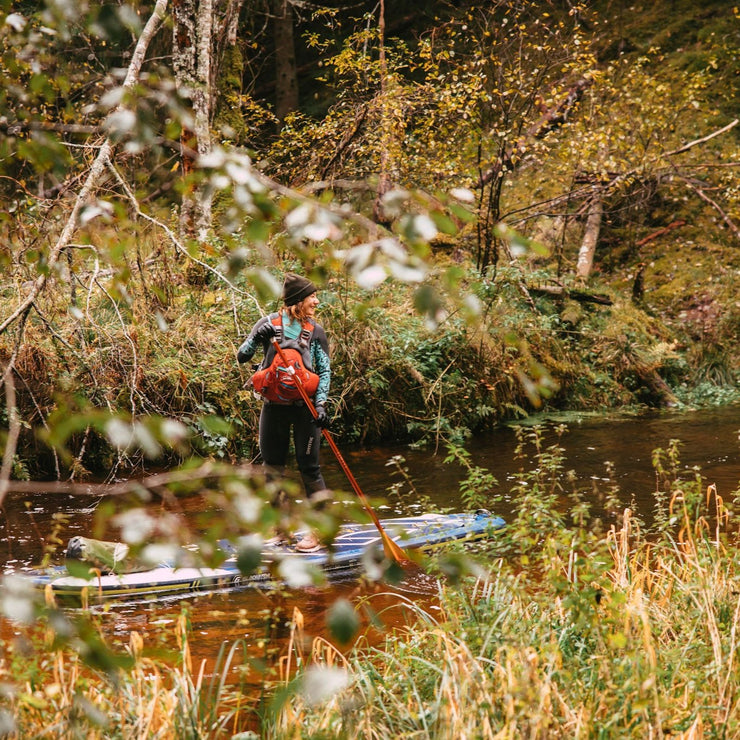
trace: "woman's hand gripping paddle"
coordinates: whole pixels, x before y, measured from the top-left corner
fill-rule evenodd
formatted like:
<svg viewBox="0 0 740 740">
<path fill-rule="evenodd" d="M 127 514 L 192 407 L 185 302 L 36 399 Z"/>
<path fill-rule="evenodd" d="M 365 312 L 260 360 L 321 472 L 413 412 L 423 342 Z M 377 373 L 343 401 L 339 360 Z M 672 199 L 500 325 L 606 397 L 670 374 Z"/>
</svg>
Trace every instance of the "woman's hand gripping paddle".
<svg viewBox="0 0 740 740">
<path fill-rule="evenodd" d="M 401 566 L 410 564 L 411 560 L 407 557 L 403 549 L 396 543 L 391 538 L 384 530 L 377 515 L 372 508 L 367 498 L 361 489 L 327 429 L 321 429 L 323 435 L 348 479 L 353 489 L 373 521 L 380 534 L 387 557 L 392 558 Z M 315 419 L 319 416 L 316 409 L 309 397 L 299 377 L 294 374 L 296 385 L 305 403 Z M 277 340 L 273 340 L 273 345 L 281 360 L 289 370 L 294 370 L 290 366 Z"/>
</svg>

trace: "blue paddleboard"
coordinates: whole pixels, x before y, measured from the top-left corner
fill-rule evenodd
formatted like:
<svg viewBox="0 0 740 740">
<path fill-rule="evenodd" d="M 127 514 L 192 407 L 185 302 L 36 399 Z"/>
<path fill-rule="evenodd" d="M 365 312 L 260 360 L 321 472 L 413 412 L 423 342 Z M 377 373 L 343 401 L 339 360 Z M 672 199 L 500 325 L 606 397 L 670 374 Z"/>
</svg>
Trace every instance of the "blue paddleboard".
<svg viewBox="0 0 740 740">
<path fill-rule="evenodd" d="M 32 574 L 31 578 L 36 588 L 49 589 L 56 595 L 91 599 L 148 595 L 163 596 L 180 591 L 206 590 L 244 585 L 256 585 L 276 582 L 275 572 L 284 561 L 295 558 L 322 570 L 331 578 L 362 571 L 363 558 L 375 551 L 382 554 L 382 540 L 374 524 L 346 524 L 341 526 L 331 548 L 303 554 L 288 546 L 263 546 L 260 568 L 253 574 L 245 575 L 240 572 L 234 554 L 218 567 L 175 567 L 165 564 L 144 571 L 116 574 L 92 573 L 89 579 L 70 575 L 63 566 Z M 433 514 L 382 520 L 383 529 L 404 550 L 431 550 L 447 543 L 483 539 L 504 526 L 504 520 L 483 511 L 473 513 Z"/>
</svg>

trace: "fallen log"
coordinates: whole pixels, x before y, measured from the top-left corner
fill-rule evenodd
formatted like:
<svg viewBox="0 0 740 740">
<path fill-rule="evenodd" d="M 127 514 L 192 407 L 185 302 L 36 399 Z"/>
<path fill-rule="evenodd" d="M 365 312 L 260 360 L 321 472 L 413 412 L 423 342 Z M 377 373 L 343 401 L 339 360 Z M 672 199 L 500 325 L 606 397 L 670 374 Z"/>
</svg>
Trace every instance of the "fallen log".
<svg viewBox="0 0 740 740">
<path fill-rule="evenodd" d="M 578 301 L 596 303 L 602 305 L 613 305 L 612 299 L 608 296 L 604 294 L 591 292 L 585 290 L 568 288 L 561 285 L 542 285 L 538 286 L 528 286 L 529 293 L 542 294 L 558 297 L 569 298 Z"/>
</svg>

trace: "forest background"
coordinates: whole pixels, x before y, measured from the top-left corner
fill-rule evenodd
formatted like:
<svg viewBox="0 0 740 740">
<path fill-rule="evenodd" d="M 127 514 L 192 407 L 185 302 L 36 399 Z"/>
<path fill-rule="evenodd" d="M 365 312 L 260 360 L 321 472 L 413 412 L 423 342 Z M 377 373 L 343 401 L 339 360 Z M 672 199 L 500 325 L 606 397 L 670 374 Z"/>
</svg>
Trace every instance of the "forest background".
<svg viewBox="0 0 740 740">
<path fill-rule="evenodd" d="M 345 444 L 390 440 L 461 440 L 474 431 L 536 411 L 723 403 L 736 398 L 740 309 L 736 289 L 738 274 L 738 12 L 730 2 L 527 2 L 322 5 L 193 1 L 173 4 L 4 3 L 1 37 L 4 85 L 0 101 L 1 285 L 0 350 L 3 366 L 3 477 L 60 478 L 142 470 L 146 458 L 175 461 L 194 453 L 232 461 L 253 458 L 258 404 L 244 385 L 252 369 L 236 366 L 236 349 L 257 317 L 276 306 L 283 270 L 299 270 L 320 284 L 321 318 L 332 338 L 334 432 Z"/>
</svg>

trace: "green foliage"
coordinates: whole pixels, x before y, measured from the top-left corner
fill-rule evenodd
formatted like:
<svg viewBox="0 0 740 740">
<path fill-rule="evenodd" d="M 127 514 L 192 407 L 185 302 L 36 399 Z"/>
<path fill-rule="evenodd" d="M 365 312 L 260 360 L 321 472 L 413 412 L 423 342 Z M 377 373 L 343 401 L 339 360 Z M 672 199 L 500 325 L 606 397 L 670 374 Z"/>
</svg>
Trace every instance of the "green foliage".
<svg viewBox="0 0 740 740">
<path fill-rule="evenodd" d="M 126 93 L 101 73 L 111 61 L 121 67 L 142 21 L 127 8 L 25 8 L 2 26 L 2 65 L 8 81 L 0 105 L 10 127 L 0 135 L 15 221 L 6 223 L 3 294 L 11 300 L 49 270 L 48 255 L 65 217 L 65 203 L 32 195 L 85 172 L 83 127 L 102 125 L 119 149 L 117 185 L 84 206 L 75 240 L 52 270 L 57 287 L 35 300 L 15 364 L 29 384 L 20 396 L 24 417 L 63 419 L 65 409 L 81 416 L 64 436 L 70 447 L 65 463 L 94 469 L 142 460 L 142 449 L 111 454 L 98 412 L 130 418 L 131 428 L 158 436 L 138 416 L 183 420 L 201 441 L 200 453 L 221 458 L 251 456 L 256 414 L 232 357 L 237 340 L 274 295 L 283 268 L 304 269 L 329 290 L 343 289 L 342 304 L 329 306 L 325 316 L 336 347 L 337 428 L 346 441 L 368 442 L 384 438 L 462 441 L 468 434 L 534 408 L 672 403 L 663 381 L 684 401 L 730 398 L 736 329 L 732 257 L 709 283 L 706 263 L 675 278 L 677 256 L 657 239 L 637 253 L 633 241 L 681 211 L 712 229 L 704 201 L 684 197 L 696 171 L 721 190 L 729 214 L 737 195 L 730 168 L 706 166 L 705 157 L 734 160 L 723 138 L 686 152 L 668 168 L 664 152 L 723 122 L 711 103 L 731 76 L 720 64 L 736 61 L 731 13 L 718 6 L 663 28 L 656 9 L 628 15 L 596 4 L 566 13 L 531 2 L 436 9 L 437 19 L 415 14 L 413 22 L 429 24 L 414 38 L 386 35 L 381 62 L 379 30 L 371 14 L 355 24 L 340 12 L 321 13 L 306 40 L 324 55 L 321 75 L 337 96 L 321 121 L 297 113 L 271 146 L 262 138 L 270 115 L 252 117 L 260 103 L 243 92 L 237 66 L 250 55 L 247 37 L 221 61 L 224 95 L 233 103 L 222 141 L 189 180 L 181 179 L 166 150 L 190 123 L 190 104 L 174 90 L 169 71 L 151 65 Z M 600 237 L 603 270 L 595 289 L 614 287 L 615 308 L 574 307 L 527 292 L 533 284 L 561 280 L 582 232 L 583 199 L 604 181 L 605 218 Z M 170 198 L 151 194 L 157 185 L 170 194 L 202 185 L 215 193 L 215 230 L 207 242 L 172 245 Z M 353 214 L 337 189 L 312 200 L 300 193 L 271 190 L 234 142 L 253 145 L 264 169 L 292 182 L 321 179 L 363 184 L 346 191 Z M 650 290 L 640 311 L 621 303 L 636 256 L 649 263 Z M 619 54 L 605 48 L 613 27 L 639 27 L 635 49 Z M 674 348 L 689 342 L 730 348 L 696 353 L 688 365 Z M 231 431 L 212 433 L 199 421 L 203 407 L 227 422 Z M 384 156 L 392 188 L 379 200 L 374 185 Z M 683 57 L 668 56 L 669 46 L 685 35 L 694 46 Z M 573 92 L 577 102 L 551 127 L 541 128 Z M 694 307 L 681 295 L 702 282 L 706 288 Z M 692 263 L 705 246 L 680 242 Z M 383 224 L 376 228 L 363 217 L 378 205 Z M 475 186 L 481 177 L 496 171 L 495 187 Z M 5 335 L 2 357 L 13 356 L 14 339 Z M 172 459 L 186 453 L 157 444 Z M 21 446 L 30 450 L 31 435 L 24 429 Z M 492 268 L 477 275 L 470 262 Z M 585 176 L 588 193 L 574 186 Z"/>
<path fill-rule="evenodd" d="M 440 305 L 437 327 L 429 325 L 413 312 L 414 289 L 387 280 L 370 293 L 332 274 L 322 286 L 320 317 L 329 332 L 333 359 L 332 401 L 336 434 L 345 441 L 369 443 L 381 439 L 403 439 L 431 444 L 446 440 L 460 443 L 471 433 L 538 408 L 596 407 L 662 403 L 658 381 L 667 381 L 681 401 L 722 401 L 733 397 L 730 344 L 719 354 L 688 358 L 677 349 L 674 331 L 658 318 L 629 305 L 583 309 L 575 326 L 564 321 L 555 300 L 540 298 L 536 314 L 519 291 L 520 279 L 515 268 L 481 276 L 473 269 L 456 266 L 455 291 L 469 290 L 473 294 L 478 318 L 472 323 L 462 319 L 451 296 Z M 177 461 L 196 450 L 202 455 L 226 459 L 253 457 L 259 406 L 244 385 L 250 370 L 237 367 L 232 354 L 258 314 L 247 296 L 230 301 L 216 285 L 195 290 L 183 286 L 173 268 L 132 269 L 122 299 L 114 300 L 110 292 L 87 296 L 83 309 L 55 317 L 50 333 L 42 322 L 32 321 L 16 364 L 28 386 L 18 390 L 23 417 L 39 412 L 52 423 L 39 438 L 62 454 L 62 463 L 97 472 L 114 464 L 128 466 L 149 459 Z M 30 426 L 23 427 L 18 462 L 34 477 L 54 458 L 25 455 L 34 443 Z M 168 287 L 167 306 L 150 288 L 157 282 Z M 445 266 L 434 283 L 437 295 L 444 295 Z M 700 386 L 695 386 L 693 365 L 703 367 Z M 143 256 L 156 249 L 156 243 L 139 243 Z M 45 318 L 60 309 L 39 304 Z M 119 442 L 111 447 L 111 429 Z M 266 274 L 272 282 L 282 273 Z M 121 421 L 112 427 L 111 414 Z"/>
<path fill-rule="evenodd" d="M 275 300 L 284 269 L 303 270 L 321 285 L 334 362 L 333 404 L 342 441 L 367 443 L 394 438 L 447 445 L 448 460 L 464 467 L 463 498 L 472 507 L 495 503 L 499 494 L 517 499 L 517 514 L 487 554 L 500 570 L 472 597 L 463 589 L 446 604 L 453 629 L 401 640 L 385 656 L 393 681 L 366 667 L 364 706 L 402 696 L 382 733 L 453 736 L 449 674 L 470 687 L 472 735 L 492 720 L 527 735 L 547 735 L 559 720 L 572 731 L 571 717 L 592 717 L 600 732 L 689 730 L 699 718 L 687 710 L 658 717 L 665 686 L 679 706 L 711 660 L 717 672 L 734 628 L 733 572 L 702 528 L 703 482 L 681 474 L 676 446 L 656 453 L 656 520 L 662 558 L 689 573 L 682 581 L 669 566 L 659 574 L 683 597 L 668 620 L 653 631 L 643 600 L 649 550 L 626 519 L 622 533 L 597 543 L 588 528 L 589 502 L 572 490 L 559 446 L 544 447 L 539 430 L 521 432 L 522 472 L 504 495 L 488 472 L 473 465 L 460 445 L 472 432 L 536 409 L 675 403 L 722 402 L 737 397 L 737 253 L 733 218 L 738 206 L 736 134 L 713 137 L 737 112 L 737 18 L 724 3 L 658 3 L 639 11 L 602 3 L 564 8 L 528 1 L 448 7 L 415 38 L 382 38 L 374 15 L 367 15 L 335 45 L 317 33 L 308 40 L 322 52 L 322 84 L 335 91 L 328 112 L 318 120 L 298 111 L 272 140 L 267 132 L 275 121 L 240 65 L 257 36 L 244 39 L 221 65 L 220 139 L 185 178 L 178 157 L 192 127 L 191 105 L 157 61 L 169 53 L 157 47 L 136 84 L 124 92 L 113 70 L 125 67 L 142 20 L 128 7 L 63 4 L 2 6 L 0 30 L 0 225 L 3 322 L 42 279 L 46 287 L 0 336 L 0 357 L 16 382 L 1 389 L 9 406 L 13 390 L 22 422 L 20 445 L 4 473 L 22 477 L 110 474 L 186 461 L 171 495 L 199 488 L 207 515 L 192 532 L 170 517 L 145 517 L 137 500 L 100 511 L 118 519 L 135 549 L 201 541 L 205 560 L 218 562 L 217 539 L 296 523 L 298 514 L 275 511 L 271 484 L 198 465 L 207 457 L 230 462 L 252 456 L 258 414 L 233 355 L 250 324 Z M 120 654 L 103 643 L 95 626 L 36 604 L 14 585 L 2 592 L 6 611 L 20 619 L 45 618 L 56 636 L 55 652 L 69 647 L 105 676 L 119 676 L 137 650 Z M 75 683 L 65 695 L 38 695 L 53 667 L 44 658 L 23 668 L 17 651 L 8 681 L 23 677 L 32 689 L 11 696 L 18 721 L 39 710 L 64 719 L 74 733 L 127 725 L 106 720 Z M 216 731 L 215 707 L 224 684 L 202 685 L 184 676 L 169 711 L 182 733 Z M 117 149 L 104 188 L 88 194 L 63 252 L 54 252 L 102 135 Z M 214 230 L 199 240 L 178 239 L 175 202 L 193 192 L 214 194 Z M 586 287 L 570 279 L 588 210 L 597 199 L 604 207 L 594 274 Z M 336 639 L 349 644 L 358 629 L 353 605 L 339 602 L 328 617 Z M 457 552 L 437 564 L 450 583 L 463 584 L 471 563 Z M 299 513 L 324 535 L 337 526 L 330 512 Z M 583 287 L 608 294 L 612 304 L 575 303 Z M 255 568 L 255 547 L 241 542 L 239 565 L 246 573 Z M 310 675 L 295 684 L 315 698 L 323 676 Z M 702 668 L 672 685 L 672 665 Z M 662 608 L 675 593 L 646 590 Z M 292 572 L 295 583 L 314 582 L 311 572 Z M 694 657 L 674 635 L 699 643 Z M 104 681 L 100 704 L 116 699 Z M 536 293 L 540 286 L 562 288 L 564 294 Z M 47 556 L 59 545 L 55 530 L 49 538 Z M 725 707 L 726 694 L 701 704 Z M 565 696 L 543 710 L 537 700 Z M 258 169 L 239 147 L 252 147 Z M 222 655 L 226 673 L 234 654 Z"/>
<path fill-rule="evenodd" d="M 556 12 L 544 16 L 536 2 L 494 3 L 489 9 L 472 6 L 456 12 L 444 8 L 432 33 L 422 35 L 411 48 L 403 38 L 386 38 L 383 67 L 379 58 L 377 28 L 370 24 L 347 37 L 340 51 L 322 62 L 323 78 L 336 92 L 336 102 L 320 122 L 296 115 L 281 133 L 270 153 L 280 173 L 302 172 L 305 179 L 332 174 L 361 179 L 378 175 L 382 156 L 392 162 L 393 184 L 436 189 L 451 176 L 468 185 L 477 170 L 485 170 L 501 159 L 508 146 L 514 147 L 519 133 L 538 118 L 537 96 L 558 96 L 564 79 L 590 72 L 594 62 L 583 33 L 573 18 Z M 354 134 L 337 153 L 334 144 L 354 128 Z"/>
<path fill-rule="evenodd" d="M 502 499 L 501 493 L 493 492 L 500 487 L 496 478 L 487 469 L 471 464 L 471 455 L 465 448 L 448 443 L 447 453 L 445 464 L 457 463 L 462 466 L 466 473 L 460 484 L 461 499 L 466 509 L 471 510 L 483 509 L 497 511 L 497 505 Z"/>
<path fill-rule="evenodd" d="M 342 645 L 348 644 L 353 640 L 357 633 L 360 626 L 360 620 L 354 608 L 350 602 L 344 599 L 338 599 L 332 605 L 327 615 L 327 624 L 330 634 Z"/>
</svg>

